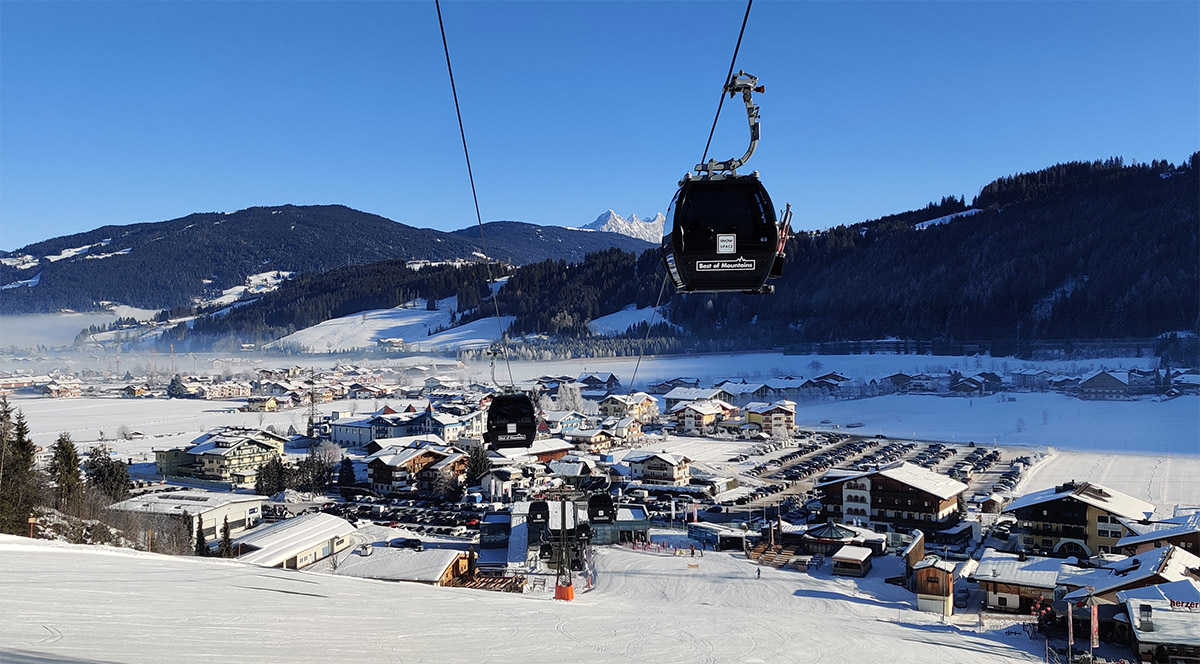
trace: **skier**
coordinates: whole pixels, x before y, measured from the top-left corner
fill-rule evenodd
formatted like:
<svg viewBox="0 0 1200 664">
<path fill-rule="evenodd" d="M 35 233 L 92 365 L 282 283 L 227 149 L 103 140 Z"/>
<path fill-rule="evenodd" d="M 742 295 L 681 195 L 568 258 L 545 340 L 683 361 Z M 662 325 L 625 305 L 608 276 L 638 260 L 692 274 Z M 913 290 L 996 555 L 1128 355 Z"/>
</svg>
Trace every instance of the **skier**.
<svg viewBox="0 0 1200 664">
<path fill-rule="evenodd" d="M 694 558 L 696 554 L 696 550 L 694 544 L 690 544 L 690 556 Z"/>
<path fill-rule="evenodd" d="M 761 579 L 761 568 L 757 568 L 756 571 L 756 579 Z"/>
</svg>

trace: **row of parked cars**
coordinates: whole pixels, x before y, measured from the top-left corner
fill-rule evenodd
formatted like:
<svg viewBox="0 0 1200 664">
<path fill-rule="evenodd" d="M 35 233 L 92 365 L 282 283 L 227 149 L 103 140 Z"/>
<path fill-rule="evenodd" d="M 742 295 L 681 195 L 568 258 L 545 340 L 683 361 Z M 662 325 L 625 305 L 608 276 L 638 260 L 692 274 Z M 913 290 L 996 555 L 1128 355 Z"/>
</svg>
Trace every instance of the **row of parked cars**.
<svg viewBox="0 0 1200 664">
<path fill-rule="evenodd" d="M 867 455 L 855 462 L 853 467 L 857 470 L 866 470 L 872 467 L 884 465 L 900 460 L 901 457 L 915 449 L 916 445 L 913 443 L 907 443 L 891 442 L 885 446 Z"/>
<path fill-rule="evenodd" d="M 962 482 L 967 483 L 974 474 L 988 470 L 996 463 L 1001 460 L 1002 456 L 999 450 L 988 451 L 981 448 L 976 448 L 963 459 L 955 464 L 947 473 L 947 475 Z"/>
<path fill-rule="evenodd" d="M 384 501 L 367 497 L 355 503 L 335 503 L 326 505 L 323 511 L 352 521 L 369 520 L 377 525 L 393 527 L 402 526 L 416 532 L 440 535 L 459 536 L 468 536 L 477 529 L 482 515 L 487 509 L 486 505 L 454 503 L 442 505 L 429 501 L 403 500 Z"/>
</svg>

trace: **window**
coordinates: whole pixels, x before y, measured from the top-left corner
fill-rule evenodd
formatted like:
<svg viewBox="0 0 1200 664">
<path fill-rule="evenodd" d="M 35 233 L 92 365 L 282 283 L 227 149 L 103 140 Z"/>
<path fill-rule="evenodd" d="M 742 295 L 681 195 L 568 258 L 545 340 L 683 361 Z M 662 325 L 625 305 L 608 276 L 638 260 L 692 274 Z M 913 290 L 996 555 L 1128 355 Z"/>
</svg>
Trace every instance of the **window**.
<svg viewBox="0 0 1200 664">
<path fill-rule="evenodd" d="M 1100 523 L 1109 523 L 1109 517 L 1105 515 L 1099 515 L 1097 518 L 1097 522 Z"/>
<path fill-rule="evenodd" d="M 1041 541 L 1041 546 L 1047 548 L 1053 546 L 1053 542 L 1051 539 L 1043 538 Z"/>
<path fill-rule="evenodd" d="M 1007 607 L 1007 598 L 1002 596 L 997 598 L 997 602 L 998 606 L 1005 607 Z"/>
</svg>

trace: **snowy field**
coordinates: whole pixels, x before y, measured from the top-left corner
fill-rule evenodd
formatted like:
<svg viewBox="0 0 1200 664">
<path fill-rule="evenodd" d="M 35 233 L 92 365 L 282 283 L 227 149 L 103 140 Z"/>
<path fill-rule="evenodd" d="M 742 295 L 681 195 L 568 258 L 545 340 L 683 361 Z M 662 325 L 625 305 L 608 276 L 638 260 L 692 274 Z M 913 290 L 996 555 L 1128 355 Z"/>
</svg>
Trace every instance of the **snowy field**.
<svg viewBox="0 0 1200 664">
<path fill-rule="evenodd" d="M 1056 373 L 1079 375 L 1101 368 L 1151 368 L 1157 366 L 1157 358 L 1111 358 L 1071 361 L 1025 361 L 1010 357 L 941 356 L 893 354 L 838 355 L 788 355 L 770 352 L 748 352 L 742 353 L 648 356 L 642 359 L 634 387 L 643 389 L 650 384 L 681 376 L 699 379 L 702 385 L 711 385 L 726 379 L 758 381 L 773 377 L 812 377 L 835 371 L 852 378 L 877 379 L 897 372 L 943 374 L 953 369 L 968 375 L 981 371 L 992 371 L 1003 374 L 1026 368 L 1046 369 Z M 522 382 L 543 375 L 576 375 L 584 371 L 615 373 L 626 387 L 630 386 L 637 360 L 636 357 L 586 358 L 537 362 L 512 362 L 515 379 Z M 479 376 L 486 375 L 487 365 L 475 365 L 474 369 Z"/>
<path fill-rule="evenodd" d="M 48 449 L 61 432 L 69 433 L 80 449 L 85 450 L 103 434 L 120 457 L 148 455 L 153 449 L 164 449 L 184 444 L 210 429 L 219 426 L 265 427 L 272 424 L 283 433 L 293 426 L 300 432 L 306 428 L 308 409 L 289 410 L 272 413 L 254 413 L 237 411 L 245 402 L 168 399 L 145 399 L 81 398 L 63 400 L 10 395 L 10 403 L 24 414 L 30 427 L 32 441 Z M 327 413 L 334 409 L 347 411 L 353 408 L 364 415 L 375 407 L 372 401 L 344 401 L 318 406 L 320 412 Z M 121 426 L 144 434 L 145 438 L 129 440 L 114 440 Z"/>
<path fill-rule="evenodd" d="M 828 565 L 814 574 L 766 569 L 756 581 L 753 567 L 738 554 L 707 554 L 690 570 L 692 560 L 605 547 L 598 553 L 599 585 L 570 603 L 553 601 L 547 593 L 516 595 L 383 582 L 249 566 L 238 562 L 169 557 L 122 550 L 41 542 L 0 535 L 0 614 L 5 619 L 0 661 L 157 663 L 169 661 L 313 662 L 342 661 L 375 662 L 835 662 L 858 661 L 973 663 L 1041 661 L 1041 641 L 1031 641 L 1017 630 L 979 631 L 973 619 L 946 625 L 937 616 L 912 610 L 914 596 L 881 580 L 900 569 L 896 557 L 881 558 L 869 579 L 831 579 Z"/>
<path fill-rule="evenodd" d="M 863 427 L 848 430 L 853 433 L 957 442 L 997 442 L 1008 445 L 1025 444 L 1087 450 L 1140 453 L 1166 453 L 1200 455 L 1200 397 L 1188 396 L 1166 401 L 1086 401 L 1054 393 L 1013 393 L 1000 396 L 972 398 L 925 395 L 892 395 L 856 400 L 828 401 L 798 404 L 796 422 L 800 428 L 828 428 L 820 423 L 825 419 L 844 428 L 846 424 L 862 422 Z"/>
<path fill-rule="evenodd" d="M 1027 493 L 1052 487 L 1072 479 L 1095 482 L 1157 505 L 1156 517 L 1171 516 L 1175 505 L 1200 505 L 1200 456 L 1131 456 L 1119 453 L 1058 451 L 1033 469 L 1021 485 L 1020 492 Z"/>
</svg>

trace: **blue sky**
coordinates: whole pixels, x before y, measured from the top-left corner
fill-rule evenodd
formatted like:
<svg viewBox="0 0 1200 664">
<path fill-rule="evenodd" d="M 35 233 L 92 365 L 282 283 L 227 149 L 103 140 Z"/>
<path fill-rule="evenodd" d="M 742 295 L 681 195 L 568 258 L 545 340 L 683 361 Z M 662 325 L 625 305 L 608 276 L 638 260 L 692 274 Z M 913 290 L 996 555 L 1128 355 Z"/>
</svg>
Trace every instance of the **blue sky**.
<svg viewBox="0 0 1200 664">
<path fill-rule="evenodd" d="M 475 223 L 433 2 L 0 2 L 0 248 L 10 250 L 38 240 L 106 225 L 165 220 L 197 211 L 229 211 L 255 205 L 340 203 L 422 228 L 456 229 Z M 760 171 L 777 205 L 793 203 L 796 228 L 823 228 L 911 209 L 948 194 L 972 196 L 993 178 L 1058 162 L 1113 157 L 1180 162 L 1200 147 L 1200 2 L 815 2 L 758 0 L 751 15 L 737 66 L 761 77 L 764 138 L 750 166 Z M 700 158 L 744 8 L 741 2 L 448 2 L 443 9 L 484 219 L 582 226 L 610 207 L 625 215 L 665 211 L 679 177 Z M 728 104 L 711 151 L 718 158 L 740 155 L 746 144 L 745 114 Z"/>
</svg>

